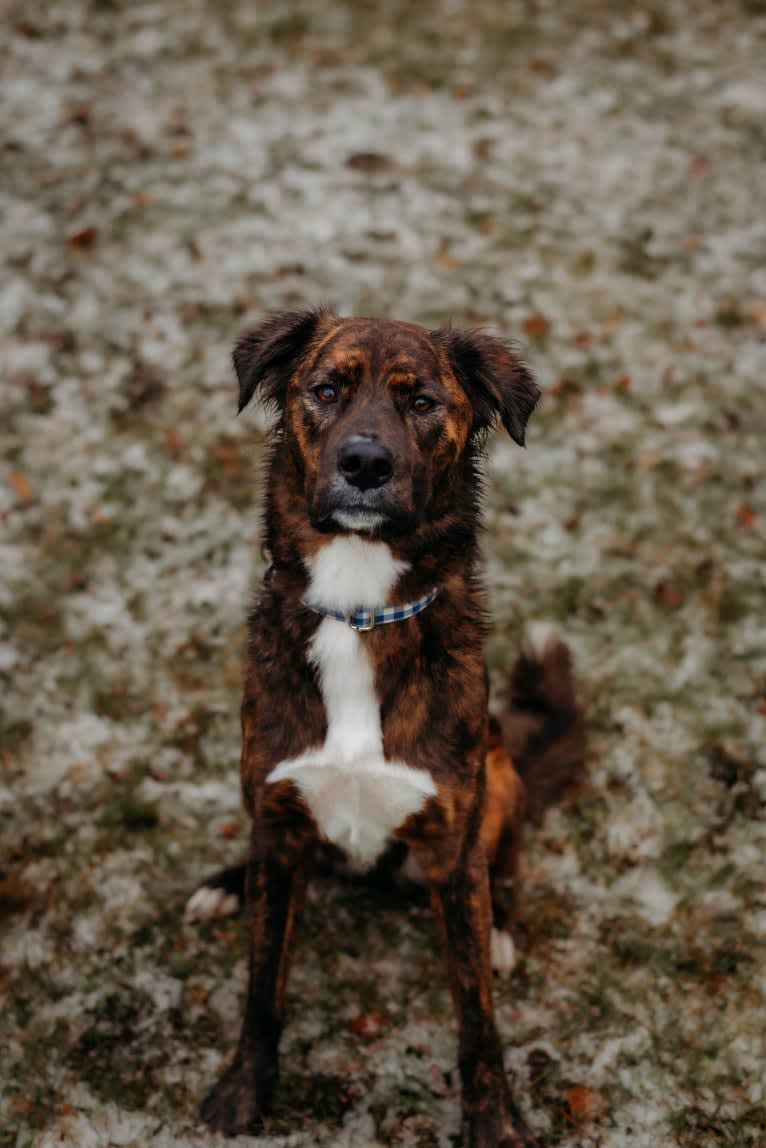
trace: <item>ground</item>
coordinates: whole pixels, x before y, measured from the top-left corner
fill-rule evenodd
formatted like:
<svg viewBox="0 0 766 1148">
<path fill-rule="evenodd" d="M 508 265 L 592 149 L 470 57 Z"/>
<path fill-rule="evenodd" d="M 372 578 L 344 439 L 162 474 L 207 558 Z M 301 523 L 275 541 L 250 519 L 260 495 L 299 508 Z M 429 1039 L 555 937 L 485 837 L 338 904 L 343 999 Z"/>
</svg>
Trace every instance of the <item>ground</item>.
<svg viewBox="0 0 766 1148">
<path fill-rule="evenodd" d="M 496 984 L 499 1022 L 515 1094 L 542 1147 L 753 1148 L 766 1143 L 766 384 L 766 10 L 759 0 L 623 4 L 613 0 L 275 3 L 16 3 L 3 3 L 0 329 L 2 336 L 0 519 L 0 910 L 0 1146 L 219 1145 L 195 1120 L 196 1105 L 233 1050 L 245 972 L 242 922 L 184 924 L 182 906 L 195 881 L 245 848 L 238 789 L 238 698 L 245 603 L 260 570 L 256 478 L 267 422 L 253 409 L 238 418 L 229 350 L 236 334 L 268 310 L 325 301 L 348 313 L 391 315 L 425 323 L 484 324 L 520 339 L 546 393 L 522 451 L 498 436 L 488 455 L 485 546 L 492 621 L 489 656 L 497 687 L 530 621 L 550 620 L 569 635 L 591 724 L 588 777 L 530 838 L 525 897 L 526 943 L 511 979 Z M 290 990 L 280 1109 L 263 1137 L 242 1142 L 265 1147 L 458 1145 L 455 1032 L 439 950 L 428 909 L 375 900 L 366 890 L 322 880 L 314 884 Z"/>
</svg>

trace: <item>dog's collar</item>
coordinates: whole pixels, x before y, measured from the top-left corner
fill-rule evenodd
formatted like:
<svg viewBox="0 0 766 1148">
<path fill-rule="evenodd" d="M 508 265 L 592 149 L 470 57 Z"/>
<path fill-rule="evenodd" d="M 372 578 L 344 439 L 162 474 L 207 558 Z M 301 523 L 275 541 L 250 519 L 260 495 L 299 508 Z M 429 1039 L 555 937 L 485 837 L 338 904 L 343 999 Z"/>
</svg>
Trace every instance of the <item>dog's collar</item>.
<svg viewBox="0 0 766 1148">
<path fill-rule="evenodd" d="M 321 616 L 345 622 L 357 632 L 368 632 L 378 625 L 405 620 L 425 610 L 434 600 L 440 590 L 436 587 L 420 598 L 405 605 L 369 609 L 360 607 L 349 613 L 334 610 L 303 599 L 302 605 Z"/>
</svg>

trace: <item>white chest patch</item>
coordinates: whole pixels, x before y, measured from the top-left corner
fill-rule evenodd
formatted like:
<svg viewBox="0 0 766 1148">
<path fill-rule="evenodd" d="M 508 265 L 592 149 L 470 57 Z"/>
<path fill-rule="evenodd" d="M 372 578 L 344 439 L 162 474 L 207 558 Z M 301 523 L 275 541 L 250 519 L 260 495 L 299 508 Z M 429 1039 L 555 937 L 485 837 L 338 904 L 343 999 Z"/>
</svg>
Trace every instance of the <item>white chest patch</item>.
<svg viewBox="0 0 766 1148">
<path fill-rule="evenodd" d="M 268 783 L 288 779 L 295 783 L 311 811 L 323 836 L 344 850 L 354 864 L 364 868 L 373 864 L 384 848 L 391 833 L 437 792 L 430 773 L 410 767 L 405 762 L 385 760 L 379 705 L 375 692 L 373 671 L 361 636 L 345 623 L 328 617 L 319 624 L 307 655 L 317 668 L 327 719 L 325 743 L 278 764 L 267 777 Z M 360 606 L 369 608 L 385 604 L 396 581 L 408 565 L 393 558 L 388 545 L 351 536 L 334 539 L 320 550 L 310 566 L 310 583 L 306 599 L 347 613 Z"/>
</svg>

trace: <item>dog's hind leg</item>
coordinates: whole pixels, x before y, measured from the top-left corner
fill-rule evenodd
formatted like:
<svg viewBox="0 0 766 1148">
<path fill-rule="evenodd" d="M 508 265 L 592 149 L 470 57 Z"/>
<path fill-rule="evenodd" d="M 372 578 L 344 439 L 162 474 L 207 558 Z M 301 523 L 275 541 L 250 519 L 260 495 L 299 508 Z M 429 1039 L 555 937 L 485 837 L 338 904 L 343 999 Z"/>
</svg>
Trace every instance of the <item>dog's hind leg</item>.
<svg viewBox="0 0 766 1148">
<path fill-rule="evenodd" d="M 492 911 L 492 927 L 490 943 L 492 969 L 503 977 L 509 976 L 515 963 L 517 919 L 525 805 L 524 786 L 502 741 L 498 722 L 490 717 L 489 740 L 485 756 L 485 787 L 480 834 L 480 839 L 489 864 Z"/>
<path fill-rule="evenodd" d="M 250 953 L 247 1004 L 238 1048 L 233 1062 L 201 1105 L 199 1117 L 213 1129 L 230 1136 L 257 1130 L 272 1108 L 278 1079 L 278 1046 L 282 1030 L 285 986 L 294 943 L 296 922 L 303 904 L 307 880 L 307 854 L 281 857 L 271 851 L 256 858 L 255 853 L 247 866 L 248 899 L 250 904 Z"/>
</svg>

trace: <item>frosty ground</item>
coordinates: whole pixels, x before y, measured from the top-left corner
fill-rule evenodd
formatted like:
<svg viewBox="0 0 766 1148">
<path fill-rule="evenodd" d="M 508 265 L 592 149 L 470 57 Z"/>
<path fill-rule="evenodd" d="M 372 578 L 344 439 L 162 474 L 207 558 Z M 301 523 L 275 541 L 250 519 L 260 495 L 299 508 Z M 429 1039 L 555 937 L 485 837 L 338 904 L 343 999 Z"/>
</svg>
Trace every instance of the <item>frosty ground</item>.
<svg viewBox="0 0 766 1148">
<path fill-rule="evenodd" d="M 256 411 L 237 419 L 229 350 L 235 335 L 267 310 L 325 301 L 348 313 L 391 315 L 425 323 L 485 324 L 520 338 L 546 392 L 522 451 L 498 439 L 490 451 L 485 545 L 492 624 L 488 655 L 497 687 L 530 620 L 554 621 L 570 636 L 592 728 L 588 778 L 530 839 L 525 898 L 526 943 L 511 979 L 496 986 L 499 1021 L 515 1093 L 542 1146 L 753 1148 L 766 1142 L 766 594 L 766 14 L 762 3 L 495 2 L 424 4 L 73 3 L 3 4 L 0 329 L 2 333 L 0 521 L 0 911 L 0 1146 L 217 1145 L 195 1121 L 196 1105 L 233 1050 L 244 983 L 244 935 L 240 921 L 185 925 L 181 908 L 196 880 L 245 849 L 238 790 L 238 697 L 245 604 L 258 571 L 256 474 L 266 426 Z M 428 910 L 323 880 L 313 886 L 290 988 L 279 1111 L 255 1146 L 452 1146 L 460 1142 L 455 1033 L 441 957 Z"/>
</svg>

